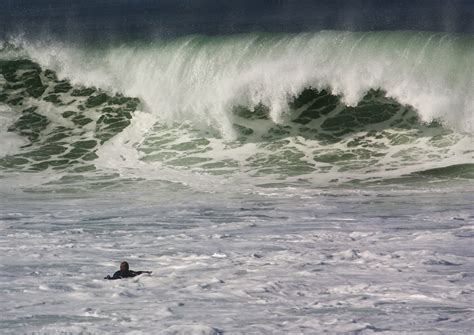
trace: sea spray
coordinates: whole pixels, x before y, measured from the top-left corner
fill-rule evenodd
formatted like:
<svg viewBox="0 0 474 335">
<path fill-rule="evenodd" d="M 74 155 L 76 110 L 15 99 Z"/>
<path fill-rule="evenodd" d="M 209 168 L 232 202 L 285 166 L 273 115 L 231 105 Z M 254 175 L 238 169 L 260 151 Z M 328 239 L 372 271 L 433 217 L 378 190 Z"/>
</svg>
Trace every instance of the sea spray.
<svg viewBox="0 0 474 335">
<path fill-rule="evenodd" d="M 251 184 L 283 180 L 306 180 L 316 184 L 334 182 L 392 179 L 417 172 L 453 166 L 464 166 L 457 177 L 470 177 L 472 168 L 472 62 L 473 40 L 467 37 L 442 34 L 395 32 L 367 33 L 322 32 L 301 34 L 258 34 L 217 37 L 194 36 L 169 40 L 157 40 L 151 44 L 85 45 L 46 40 L 31 41 L 19 36 L 2 44 L 2 106 L 9 116 L 8 134 L 14 134 L 24 142 L 23 147 L 15 145 L 3 153 L 0 164 L 5 169 L 26 171 L 59 170 L 77 174 L 103 170 L 148 179 L 156 179 L 156 168 L 168 168 L 222 176 L 248 176 Z"/>
<path fill-rule="evenodd" d="M 20 39 L 15 41 L 31 58 L 47 68 L 55 70 L 61 78 L 68 78 L 75 84 L 94 86 L 140 98 L 151 112 L 168 121 L 190 120 L 197 124 L 212 126 L 220 130 L 228 139 L 236 135 L 232 130 L 229 112 L 232 106 L 241 105 L 251 108 L 261 103 L 269 107 L 271 119 L 281 123 L 288 111 L 288 103 L 305 88 L 329 89 L 332 94 L 341 96 L 344 103 L 354 107 L 370 89 L 381 89 L 400 103 L 412 106 L 423 121 L 429 122 L 435 119 L 460 131 L 473 132 L 474 42 L 471 37 L 434 33 L 392 32 L 355 33 L 327 31 L 318 33 L 293 34 L 255 34 L 219 37 L 194 36 L 168 40 L 159 40 L 150 44 L 122 45 L 117 46 L 77 45 L 58 42 L 31 41 Z"/>
</svg>

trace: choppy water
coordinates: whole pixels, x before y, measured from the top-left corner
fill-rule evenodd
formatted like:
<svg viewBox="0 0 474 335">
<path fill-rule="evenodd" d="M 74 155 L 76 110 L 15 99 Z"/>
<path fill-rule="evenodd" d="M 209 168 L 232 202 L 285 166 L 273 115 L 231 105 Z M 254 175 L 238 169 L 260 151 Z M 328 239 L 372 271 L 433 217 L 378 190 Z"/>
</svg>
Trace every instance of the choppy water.
<svg viewBox="0 0 474 335">
<path fill-rule="evenodd" d="M 248 184 L 262 183 L 258 177 L 289 180 L 294 176 L 319 185 L 329 182 L 393 178 L 442 168 L 449 177 L 472 178 L 472 107 L 472 55 L 474 43 L 471 38 L 427 33 L 355 33 L 323 32 L 297 35 L 254 35 L 231 37 L 194 37 L 160 42 L 150 45 L 107 47 L 100 49 L 14 39 L 4 43 L 2 64 L 3 106 L 10 145 L 0 164 L 8 170 L 32 171 L 53 169 L 70 172 L 97 170 L 99 166 L 112 171 L 119 166 L 145 178 L 154 178 L 147 170 L 163 166 L 220 175 L 246 174 Z M 17 140 L 11 141 L 11 132 L 18 134 Z"/>
<path fill-rule="evenodd" d="M 433 0 L 430 17 L 425 7 L 367 2 L 359 8 L 302 2 L 301 7 L 265 6 L 258 1 L 239 12 L 218 4 L 153 4 L 140 0 L 134 6 L 126 2 L 75 3 L 66 9 L 54 1 L 47 7 L 20 2 L 1 4 L 0 37 L 0 263 L 0 333 L 116 332 L 217 334 L 224 333 L 469 333 L 474 326 L 473 196 L 474 184 L 474 41 L 469 17 L 473 6 L 455 0 L 449 6 Z M 128 260 L 135 270 L 152 270 L 154 275 L 110 282 L 101 278 L 114 272 L 121 260 Z M 197 9 L 214 9 L 199 17 L 187 14 Z M 117 27 L 128 7 L 127 24 Z M 361 20 L 369 13 L 379 13 L 370 20 Z M 107 16 L 99 7 L 108 4 Z"/>
<path fill-rule="evenodd" d="M 111 332 L 206 333 L 336 333 L 470 333 L 474 320 L 472 305 L 473 281 L 473 195 L 461 188 L 419 190 L 313 190 L 296 196 L 295 190 L 275 189 L 261 195 L 217 194 L 192 194 L 188 191 L 175 189 L 164 195 L 154 191 L 103 192 L 87 196 L 43 194 L 3 197 L 0 215 L 1 224 L 2 274 L 0 284 L 3 300 L 0 320 L 3 332 Z M 153 275 L 118 281 L 104 281 L 102 277 L 115 271 L 121 259 L 127 259 L 135 270 L 153 270 Z"/>
</svg>

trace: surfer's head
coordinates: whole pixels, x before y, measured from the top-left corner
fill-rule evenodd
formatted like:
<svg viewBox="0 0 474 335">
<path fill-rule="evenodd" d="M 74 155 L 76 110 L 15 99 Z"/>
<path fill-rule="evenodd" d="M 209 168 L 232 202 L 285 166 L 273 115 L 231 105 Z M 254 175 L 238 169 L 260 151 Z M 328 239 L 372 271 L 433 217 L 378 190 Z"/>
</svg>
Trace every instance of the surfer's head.
<svg viewBox="0 0 474 335">
<path fill-rule="evenodd" d="M 120 270 L 123 271 L 128 271 L 129 269 L 129 265 L 128 263 L 124 261 L 125 262 L 121 262 L 120 266 Z"/>
</svg>

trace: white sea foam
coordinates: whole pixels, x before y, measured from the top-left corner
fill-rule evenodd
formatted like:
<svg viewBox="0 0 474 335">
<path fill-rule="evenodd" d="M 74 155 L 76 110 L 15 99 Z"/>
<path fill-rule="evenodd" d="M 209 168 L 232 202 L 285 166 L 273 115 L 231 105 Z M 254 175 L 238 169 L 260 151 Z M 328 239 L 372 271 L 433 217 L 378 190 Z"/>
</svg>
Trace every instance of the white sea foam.
<svg viewBox="0 0 474 335">
<path fill-rule="evenodd" d="M 289 101 L 306 87 L 321 89 L 329 87 L 332 92 L 341 96 L 348 105 L 355 105 L 369 89 L 381 89 L 401 103 L 414 106 L 423 121 L 440 120 L 449 126 L 465 132 L 473 133 L 474 103 L 474 41 L 469 37 L 440 34 L 399 32 L 363 33 L 327 32 L 310 34 L 288 35 L 241 35 L 230 37 L 208 37 L 196 36 L 138 46 L 126 45 L 100 48 L 48 41 L 28 41 L 20 38 L 12 42 L 45 67 L 57 71 L 61 77 L 88 86 L 95 86 L 141 98 L 148 109 L 162 119 L 173 121 L 190 120 L 198 124 L 211 125 L 228 137 L 233 137 L 231 108 L 236 105 L 253 106 L 262 103 L 270 107 L 272 119 L 276 122 L 284 121 Z"/>
<path fill-rule="evenodd" d="M 18 152 L 19 148 L 24 145 L 28 145 L 28 141 L 24 138 L 12 132 L 9 132 L 8 129 L 11 124 L 18 119 L 18 115 L 12 110 L 8 106 L 0 104 L 0 138 L 2 142 L 0 146 L 0 157 L 1 157 Z M 1 80 L 1 74 L 0 76 L 0 82 Z"/>
<path fill-rule="evenodd" d="M 148 185 L 140 190 L 131 190 L 127 187 L 111 192 L 79 195 L 51 194 L 25 194 L 0 197 L 0 268 L 3 274 L 0 278 L 0 323 L 4 333 L 31 332 L 48 333 L 71 332 L 114 333 L 117 329 L 148 333 L 154 332 L 204 334 L 237 333 L 347 333 L 385 331 L 389 333 L 435 332 L 468 334 L 473 326 L 472 300 L 474 289 L 472 278 L 473 194 L 469 187 L 443 189 L 393 190 L 305 190 L 306 194 L 291 190 L 263 196 L 224 191 L 214 194 L 152 188 Z M 103 277 L 114 272 L 121 260 L 128 260 L 134 270 L 152 270 L 153 274 L 120 281 L 106 281 Z"/>
<path fill-rule="evenodd" d="M 0 177 L 0 317 L 1 333 L 28 333 L 189 333 L 193 334 L 250 333 L 470 333 L 474 326 L 472 300 L 474 294 L 472 244 L 474 218 L 472 182 L 435 184 L 430 180 L 409 186 L 395 183 L 389 186 L 331 184 L 331 178 L 396 177 L 416 171 L 472 162 L 472 137 L 439 129 L 381 129 L 389 135 L 406 136 L 409 141 L 390 146 L 390 137 L 364 137 L 369 147 L 357 146 L 382 155 L 376 165 L 371 158 L 363 158 L 364 168 L 332 173 L 330 164 L 312 162 L 316 170 L 304 175 L 253 177 L 256 169 L 291 167 L 286 148 L 302 153 L 309 162 L 324 145 L 303 136 L 286 136 L 283 149 L 265 146 L 279 141 L 237 143 L 209 135 L 206 150 L 189 150 L 193 156 L 221 163 L 230 157 L 237 162 L 233 176 L 209 175 L 203 170 L 167 165 L 161 161 L 145 161 L 144 149 L 164 151 L 157 143 L 170 132 L 170 148 L 199 138 L 185 122 L 153 132 L 157 120 L 182 121 L 209 124 L 231 138 L 232 117 L 228 107 L 237 104 L 252 105 L 263 102 L 272 108 L 273 121 L 284 121 L 288 100 L 308 85 L 318 88 L 329 86 L 349 104 L 355 104 L 367 88 L 381 87 L 401 102 L 414 105 L 423 119 L 439 118 L 462 131 L 472 131 L 472 48 L 471 39 L 426 34 L 396 33 L 361 34 L 326 32 L 318 34 L 213 38 L 194 37 L 148 46 L 128 46 L 97 49 L 63 44 L 16 41 L 30 57 L 75 82 L 139 96 L 148 111 L 135 111 L 130 125 L 99 147 L 93 164 L 99 171 L 77 172 L 51 170 L 35 173 L 3 173 Z M 0 110 L 0 139 L 9 141 L 0 146 L 1 154 L 14 154 L 24 142 L 6 129 L 26 106 L 17 106 L 15 111 L 3 106 Z M 102 278 L 113 273 L 121 260 L 128 260 L 134 270 L 152 270 L 154 274 L 121 281 L 107 281 Z M 60 116 L 68 106 L 52 107 L 51 103 L 42 100 L 37 112 L 60 126 L 66 121 Z M 352 152 L 347 143 L 360 135 L 356 133 L 324 149 Z M 93 138 L 94 123 L 77 129 L 82 139 Z M 257 159 L 285 153 L 261 165 Z M 157 142 L 146 146 L 144 140 L 155 135 Z M 255 154 L 257 164 L 244 165 Z M 322 180 L 331 187 L 316 188 Z M 409 137 L 420 130 L 421 136 Z"/>
</svg>

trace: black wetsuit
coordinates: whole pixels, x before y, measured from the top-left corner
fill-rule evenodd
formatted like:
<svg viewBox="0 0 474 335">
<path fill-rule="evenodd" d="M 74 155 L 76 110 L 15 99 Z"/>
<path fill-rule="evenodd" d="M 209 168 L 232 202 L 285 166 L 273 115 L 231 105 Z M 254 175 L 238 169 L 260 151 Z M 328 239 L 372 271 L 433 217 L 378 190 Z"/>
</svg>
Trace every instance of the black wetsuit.
<svg viewBox="0 0 474 335">
<path fill-rule="evenodd" d="M 130 278 L 134 277 L 143 273 L 150 273 L 147 271 L 140 271 L 124 270 L 120 270 L 116 272 L 115 272 L 113 276 L 112 277 L 108 276 L 103 279 L 115 280 L 125 278 Z"/>
</svg>

